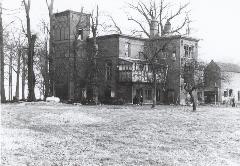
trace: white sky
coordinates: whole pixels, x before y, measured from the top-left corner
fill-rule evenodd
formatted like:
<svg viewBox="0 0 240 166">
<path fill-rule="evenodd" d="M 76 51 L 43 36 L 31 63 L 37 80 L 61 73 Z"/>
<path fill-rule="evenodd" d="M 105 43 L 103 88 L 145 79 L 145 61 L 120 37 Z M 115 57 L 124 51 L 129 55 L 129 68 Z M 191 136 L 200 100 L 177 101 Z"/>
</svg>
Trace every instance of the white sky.
<svg viewBox="0 0 240 166">
<path fill-rule="evenodd" d="M 219 61 L 236 63 L 240 63 L 240 55 L 238 51 L 240 45 L 238 41 L 240 37 L 240 18 L 239 20 L 240 12 L 239 8 L 240 6 L 240 0 L 190 0 L 191 17 L 194 22 L 191 24 L 192 28 L 192 35 L 200 39 L 199 57 L 204 60 L 209 61 L 212 59 Z M 98 4 L 100 10 L 106 14 L 112 15 L 116 21 L 121 27 L 123 29 L 123 33 L 130 29 L 133 25 L 128 21 L 125 13 L 126 9 L 126 2 L 131 2 L 133 1 L 121 0 L 55 0 L 55 6 L 54 4 L 55 11 L 61 11 L 69 9 L 80 11 L 82 5 L 84 8 L 84 10 L 91 11 Z M 33 29 L 38 31 L 38 26 L 41 19 L 46 18 L 48 14 L 45 2 L 45 0 L 32 0 L 32 4 L 31 13 Z M 12 9 L 19 8 L 22 0 L 2 0 L 4 8 Z M 5 23 L 10 21 L 9 17 L 5 14 L 3 17 Z M 183 0 L 179 0 L 177 1 L 173 1 L 177 4 L 183 2 Z M 4 11 L 6 13 L 10 12 Z"/>
<path fill-rule="evenodd" d="M 199 57 L 208 63 L 211 60 L 240 64 L 240 54 L 238 51 L 240 47 L 239 41 L 240 37 L 240 0 L 190 0 L 191 18 L 194 21 L 191 25 L 192 31 L 192 35 L 200 39 Z M 55 12 L 60 12 L 69 9 L 80 11 L 82 5 L 85 11 L 90 11 L 95 8 L 98 3 L 101 12 L 105 14 L 111 14 L 117 23 L 122 29 L 124 34 L 135 25 L 127 20 L 126 11 L 127 13 L 126 2 L 130 3 L 133 1 L 121 0 L 55 0 L 54 9 L 55 7 Z M 33 31 L 39 31 L 39 25 L 41 19 L 47 18 L 48 14 L 47 8 L 44 0 L 32 0 L 31 13 L 31 20 L 33 28 Z M 2 0 L 3 7 L 7 9 L 16 9 L 21 7 L 21 0 Z M 3 10 L 3 19 L 5 26 L 13 19 L 14 15 L 7 15 L 13 13 L 8 10 Z M 187 0 L 175 0 L 174 3 L 179 4 L 180 2 L 184 3 Z M 22 14 L 16 14 L 25 21 L 25 16 Z"/>
</svg>

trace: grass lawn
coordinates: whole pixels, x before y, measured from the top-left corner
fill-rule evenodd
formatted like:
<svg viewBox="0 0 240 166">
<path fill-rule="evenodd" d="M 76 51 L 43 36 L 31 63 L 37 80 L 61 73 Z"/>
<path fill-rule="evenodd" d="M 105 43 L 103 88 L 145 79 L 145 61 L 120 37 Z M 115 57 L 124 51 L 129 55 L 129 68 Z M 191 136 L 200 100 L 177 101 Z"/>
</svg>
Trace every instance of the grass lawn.
<svg viewBox="0 0 240 166">
<path fill-rule="evenodd" d="M 59 104 L 56 105 L 43 103 L 22 103 L 16 104 L 2 105 L 1 116 L 1 165 L 19 166 L 23 165 L 27 165 L 31 166 L 36 165 L 105 165 L 138 165 L 213 165 L 240 165 L 240 108 L 204 107 L 199 107 L 196 113 L 192 112 L 190 107 L 176 106 L 157 106 L 154 110 L 147 106 L 78 106 Z"/>
</svg>

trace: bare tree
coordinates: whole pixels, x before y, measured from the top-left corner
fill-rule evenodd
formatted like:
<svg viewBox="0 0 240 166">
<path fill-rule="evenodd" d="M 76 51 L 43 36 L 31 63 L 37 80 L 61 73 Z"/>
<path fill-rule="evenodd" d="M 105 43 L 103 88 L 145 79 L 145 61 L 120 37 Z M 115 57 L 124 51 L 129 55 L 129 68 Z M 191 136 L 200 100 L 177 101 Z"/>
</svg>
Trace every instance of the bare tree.
<svg viewBox="0 0 240 166">
<path fill-rule="evenodd" d="M 17 55 L 18 53 L 17 60 L 17 76 L 16 87 L 15 96 L 16 100 L 19 100 L 19 91 L 20 77 L 20 69 L 21 57 L 22 51 L 23 50 L 19 49 Z"/>
<path fill-rule="evenodd" d="M 28 66 L 28 101 L 34 101 L 35 99 L 35 94 L 34 90 L 35 86 L 35 76 L 33 68 L 33 63 L 34 51 L 34 47 L 36 39 L 36 35 L 32 35 L 31 31 L 30 16 L 30 12 L 31 0 L 28 0 L 28 2 L 25 0 L 23 0 L 23 2 L 25 9 L 27 24 L 27 33 L 26 33 L 28 41 L 28 62 L 27 60 Z"/>
<path fill-rule="evenodd" d="M 46 0 L 47 8 L 48 6 L 49 18 L 49 26 L 50 28 L 46 30 L 49 32 L 49 58 L 48 56 L 49 64 L 49 77 L 47 77 L 45 83 L 47 82 L 50 82 L 49 88 L 50 90 L 50 94 L 46 94 L 46 96 L 52 95 L 50 96 L 55 96 L 55 91 L 54 74 L 54 59 L 53 61 L 54 53 L 54 37 L 53 30 L 54 32 L 53 25 L 54 17 L 53 10 L 54 0 L 50 0 L 50 2 L 47 0 Z M 48 89 L 48 85 L 46 85 L 46 89 L 47 87 Z M 47 89 L 45 90 L 48 91 Z M 49 78 L 49 81 L 48 80 Z"/>
<path fill-rule="evenodd" d="M 94 75 L 93 73 L 94 79 L 94 89 L 95 93 L 94 94 L 95 102 L 98 103 L 98 94 L 97 77 L 97 60 L 98 52 L 97 35 L 99 23 L 99 9 L 97 5 L 96 14 L 94 17 L 94 10 L 92 11 L 91 18 L 91 29 L 93 36 L 93 56 L 92 54 L 94 68 L 93 71 Z"/>
<path fill-rule="evenodd" d="M 193 93 L 194 91 L 199 89 L 204 88 L 205 85 L 204 80 L 204 66 L 198 61 L 193 59 L 186 62 L 184 66 L 181 70 L 181 76 L 183 77 L 184 81 L 184 88 L 189 95 L 192 103 L 193 111 L 196 111 L 197 105 L 197 101 Z"/>
<path fill-rule="evenodd" d="M 21 76 L 22 82 L 22 100 L 25 100 L 25 91 L 26 77 L 27 70 L 26 67 L 26 59 L 25 55 L 26 57 L 25 53 L 26 55 L 25 50 L 23 47 L 22 56 L 22 78 Z"/>
<path fill-rule="evenodd" d="M 5 42 L 5 52 L 7 56 L 6 57 L 6 64 L 4 64 L 9 66 L 9 73 L 8 71 L 9 79 L 9 94 L 10 94 L 9 98 L 11 101 L 12 97 L 12 79 L 14 74 L 13 71 L 16 73 L 16 88 L 15 92 L 14 101 L 19 100 L 19 92 L 20 88 L 19 84 L 20 78 L 20 70 L 22 63 L 21 58 L 22 60 L 22 54 L 23 48 L 25 44 L 25 36 L 21 35 L 23 34 L 16 29 L 18 28 L 15 28 L 14 31 L 7 32 L 8 35 L 6 36 L 7 38 Z"/>
<path fill-rule="evenodd" d="M 189 12 L 188 8 L 189 4 L 190 3 L 188 3 L 181 5 L 181 3 L 175 11 L 173 6 L 165 0 L 160 0 L 160 2 L 155 0 L 151 0 L 148 4 L 138 0 L 137 4 L 130 4 L 129 2 L 128 6 L 133 10 L 140 14 L 141 18 L 137 18 L 133 16 L 129 16 L 129 20 L 134 22 L 142 29 L 137 32 L 143 33 L 148 37 L 150 37 L 150 33 L 149 31 L 152 27 L 152 21 L 156 21 L 158 25 L 158 32 L 159 36 L 163 36 L 166 32 L 164 25 L 174 21 L 174 20 L 178 19 L 179 20 L 177 21 L 182 20 L 179 24 L 172 29 L 171 29 L 170 33 L 181 33 L 181 31 L 190 21 L 188 16 Z"/>
<path fill-rule="evenodd" d="M 105 27 L 105 30 L 110 29 L 107 31 L 113 32 L 111 33 L 123 34 L 123 33 L 120 27 L 115 20 L 111 15 L 107 15 L 108 18 L 109 16 L 109 18 L 112 23 L 113 24 L 105 25 L 104 29 Z"/>
<path fill-rule="evenodd" d="M 6 99 L 5 96 L 4 78 L 4 59 L 3 44 L 3 32 L 2 17 L 2 5 L 0 1 L 0 46 L 1 62 L 1 103 L 4 103 Z"/>
<path fill-rule="evenodd" d="M 12 99 L 12 72 L 13 68 L 12 63 L 13 58 L 11 57 L 13 57 L 13 53 L 11 51 L 9 59 L 9 101 L 13 100 Z"/>
<path fill-rule="evenodd" d="M 19 100 L 19 91 L 20 87 L 19 89 L 20 79 L 20 72 L 21 62 L 22 52 L 25 45 L 25 37 L 21 35 L 23 34 L 21 32 L 16 36 L 13 31 L 12 35 L 13 33 L 13 39 L 12 39 L 14 43 L 14 49 L 16 60 L 16 68 L 18 69 L 14 70 L 16 72 L 17 76 L 16 88 L 15 95 L 15 100 Z"/>
<path fill-rule="evenodd" d="M 48 45 L 50 37 L 49 36 L 49 27 L 47 23 L 43 20 L 42 21 L 42 25 L 43 25 L 41 29 L 42 34 L 43 38 L 38 40 L 38 47 L 40 47 L 36 50 L 42 55 L 37 55 L 40 57 L 39 60 L 41 63 L 39 64 L 41 64 L 39 68 L 40 68 L 41 74 L 43 78 L 44 85 L 42 85 L 44 90 L 43 95 L 44 93 L 44 101 L 50 94 L 50 87 L 49 70 L 49 56 Z"/>
</svg>

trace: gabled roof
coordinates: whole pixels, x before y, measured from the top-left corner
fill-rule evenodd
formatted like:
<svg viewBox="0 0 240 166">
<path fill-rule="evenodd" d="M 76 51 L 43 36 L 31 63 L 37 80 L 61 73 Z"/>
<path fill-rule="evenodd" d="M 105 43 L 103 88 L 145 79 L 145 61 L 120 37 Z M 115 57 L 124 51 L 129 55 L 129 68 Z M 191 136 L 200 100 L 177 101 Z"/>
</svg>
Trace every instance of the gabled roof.
<svg viewBox="0 0 240 166">
<path fill-rule="evenodd" d="M 215 62 L 222 72 L 233 72 L 240 73 L 240 66 L 239 66 L 235 64 L 229 63 Z"/>
</svg>

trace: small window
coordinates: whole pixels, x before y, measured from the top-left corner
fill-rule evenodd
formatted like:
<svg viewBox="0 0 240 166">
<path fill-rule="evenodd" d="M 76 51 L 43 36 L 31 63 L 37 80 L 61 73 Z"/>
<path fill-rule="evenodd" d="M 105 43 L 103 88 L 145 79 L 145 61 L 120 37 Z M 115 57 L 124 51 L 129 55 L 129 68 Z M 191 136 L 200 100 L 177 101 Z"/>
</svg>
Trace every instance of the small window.
<svg viewBox="0 0 240 166">
<path fill-rule="evenodd" d="M 193 58 L 194 50 L 194 46 L 184 45 L 184 57 L 187 58 Z"/>
<path fill-rule="evenodd" d="M 55 33 L 55 37 L 54 35 L 55 39 L 56 40 L 61 40 L 60 36 L 61 38 L 61 30 L 58 26 L 58 28 L 56 28 Z"/>
<path fill-rule="evenodd" d="M 227 91 L 225 89 L 224 93 L 224 97 L 227 97 L 228 95 Z"/>
<path fill-rule="evenodd" d="M 78 29 L 78 33 L 79 37 L 78 38 L 79 40 L 83 40 L 83 29 L 79 28 L 81 29 Z"/>
<path fill-rule="evenodd" d="M 126 44 L 125 42 L 125 55 L 126 57 L 130 57 L 131 55 L 131 45 L 128 41 Z"/>
<path fill-rule="evenodd" d="M 65 32 L 64 37 L 65 40 L 69 39 L 69 29 L 68 28 L 64 28 Z"/>
<path fill-rule="evenodd" d="M 142 70 L 144 69 L 144 65 L 143 64 L 139 64 L 139 70 L 143 71 Z"/>
<path fill-rule="evenodd" d="M 233 90 L 231 88 L 229 91 L 229 97 L 232 97 L 233 93 Z"/>
<path fill-rule="evenodd" d="M 188 53 L 189 55 L 188 50 L 188 46 L 186 45 L 184 45 L 184 57 L 188 57 Z"/>
<path fill-rule="evenodd" d="M 143 52 L 139 52 L 139 59 L 144 59 L 144 56 Z"/>
<path fill-rule="evenodd" d="M 238 91 L 238 101 L 240 101 L 240 91 Z"/>
<path fill-rule="evenodd" d="M 65 28 L 61 28 L 60 31 L 60 40 L 64 40 L 65 38 Z"/>
</svg>

